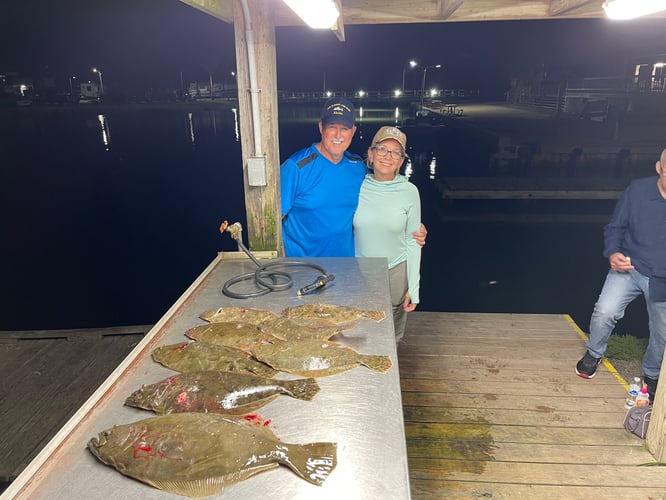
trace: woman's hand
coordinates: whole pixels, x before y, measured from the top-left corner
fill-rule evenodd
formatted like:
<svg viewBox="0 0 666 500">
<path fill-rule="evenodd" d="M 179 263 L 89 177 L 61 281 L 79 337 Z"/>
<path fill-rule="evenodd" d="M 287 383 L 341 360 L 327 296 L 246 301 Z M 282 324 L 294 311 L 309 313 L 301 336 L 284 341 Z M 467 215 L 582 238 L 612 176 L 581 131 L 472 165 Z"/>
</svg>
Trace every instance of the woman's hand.
<svg viewBox="0 0 666 500">
<path fill-rule="evenodd" d="M 418 304 L 415 304 L 411 303 L 411 298 L 409 293 L 406 293 L 405 298 L 403 304 L 403 308 L 405 312 L 411 312 L 415 310 L 417 305 Z"/>
</svg>

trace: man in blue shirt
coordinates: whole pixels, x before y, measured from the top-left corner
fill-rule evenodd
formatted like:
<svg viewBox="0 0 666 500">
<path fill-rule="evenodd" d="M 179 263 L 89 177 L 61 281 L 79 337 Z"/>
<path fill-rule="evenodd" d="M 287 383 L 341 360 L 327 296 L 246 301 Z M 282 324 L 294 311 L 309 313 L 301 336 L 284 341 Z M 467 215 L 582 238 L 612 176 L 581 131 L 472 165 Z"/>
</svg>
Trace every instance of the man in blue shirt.
<svg viewBox="0 0 666 500">
<path fill-rule="evenodd" d="M 604 256 L 609 259 L 610 267 L 600 295 L 592 313 L 589 338 L 586 344 L 587 351 L 582 359 L 576 364 L 576 373 L 582 378 L 591 378 L 596 374 L 597 366 L 606 350 L 609 338 L 617 321 L 622 318 L 629 303 L 642 294 L 645 298 L 649 320 L 649 342 L 643 359 L 642 366 L 651 402 L 655 394 L 666 342 L 666 148 L 656 164 L 657 177 L 644 178 L 633 181 L 622 194 L 616 206 L 610 222 L 604 229 Z"/>
<path fill-rule="evenodd" d="M 347 151 L 356 131 L 354 106 L 349 100 L 339 97 L 328 99 L 323 107 L 319 124 L 321 141 L 295 153 L 281 165 L 280 172 L 283 238 L 285 254 L 290 257 L 355 257 L 352 222 L 357 205 L 361 184 L 367 172 L 367 168 L 362 158 Z M 415 238 L 419 244 L 424 245 L 426 232 L 423 226 L 420 233 L 415 233 Z"/>
</svg>

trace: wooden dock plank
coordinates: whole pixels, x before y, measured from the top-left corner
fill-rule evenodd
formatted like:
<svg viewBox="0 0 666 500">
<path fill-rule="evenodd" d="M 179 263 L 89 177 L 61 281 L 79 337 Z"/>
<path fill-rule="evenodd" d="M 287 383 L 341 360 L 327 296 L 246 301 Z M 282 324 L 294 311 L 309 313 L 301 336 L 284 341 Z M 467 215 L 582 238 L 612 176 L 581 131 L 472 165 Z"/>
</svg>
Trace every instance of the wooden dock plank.
<svg viewBox="0 0 666 500">
<path fill-rule="evenodd" d="M 41 332 L 35 336 L 22 332 L 14 337 L 16 342 L 0 343 L 0 378 L 11 383 L 2 383 L 0 390 L 0 424 L 4 430 L 0 437 L 0 482 L 8 482 L 14 479 L 65 423 L 139 341 L 145 332 L 121 334 L 116 328 L 88 331 L 77 330 L 70 335 L 76 336 L 77 342 L 68 341 L 68 331 L 59 331 L 50 336 Z"/>
<path fill-rule="evenodd" d="M 411 486 L 413 499 L 474 498 L 662 498 L 666 492 L 666 475 L 661 467 L 637 467 L 654 461 L 644 442 L 623 429 L 625 388 L 621 376 L 601 365 L 595 379 L 585 380 L 575 375 L 574 365 L 584 351 L 584 342 L 579 330 L 566 315 L 443 313 L 416 312 L 409 315 L 406 335 L 398 350 Z"/>
<path fill-rule="evenodd" d="M 413 480 L 411 484 L 412 498 L 425 500 L 464 499 L 481 499 L 485 498 L 494 499 L 543 499 L 556 500 L 589 499 L 593 498 L 604 499 L 627 499 L 631 498 L 638 499 L 653 500 L 661 499 L 662 488 L 645 486 L 635 487 L 563 486 L 541 485 L 534 484 L 526 485 L 473 482 L 458 482 L 439 480 Z"/>
</svg>

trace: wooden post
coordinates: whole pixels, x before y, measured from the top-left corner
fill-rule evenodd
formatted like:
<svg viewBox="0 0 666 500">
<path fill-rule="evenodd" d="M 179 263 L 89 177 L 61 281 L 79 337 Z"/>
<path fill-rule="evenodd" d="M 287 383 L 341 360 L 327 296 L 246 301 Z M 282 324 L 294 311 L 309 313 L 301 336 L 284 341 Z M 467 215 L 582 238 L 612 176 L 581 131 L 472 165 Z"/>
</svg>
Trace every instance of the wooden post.
<svg viewBox="0 0 666 500">
<path fill-rule="evenodd" d="M 646 439 L 648 449 L 658 462 L 662 462 L 666 461 L 666 400 L 663 393 L 666 382 L 666 366 L 662 364 L 659 377 L 662 383 L 658 385 L 657 391 L 653 405 L 653 409 Z"/>
<path fill-rule="evenodd" d="M 250 89 L 250 70 L 248 56 L 247 25 L 241 0 L 234 0 L 233 12 L 236 52 L 240 129 L 247 222 L 248 248 L 255 251 L 276 251 L 282 256 L 281 210 L 279 172 L 278 111 L 275 35 L 272 0 L 247 0 L 252 33 L 252 46 L 255 58 L 256 78 L 256 89 Z M 266 161 L 266 186 L 250 186 L 248 180 L 248 161 L 249 157 L 264 157 Z M 261 151 L 254 151 L 254 130 L 252 116 L 253 111 L 259 114 Z M 257 110 L 253 110 L 251 104 L 251 91 L 257 91 L 259 105 Z"/>
</svg>

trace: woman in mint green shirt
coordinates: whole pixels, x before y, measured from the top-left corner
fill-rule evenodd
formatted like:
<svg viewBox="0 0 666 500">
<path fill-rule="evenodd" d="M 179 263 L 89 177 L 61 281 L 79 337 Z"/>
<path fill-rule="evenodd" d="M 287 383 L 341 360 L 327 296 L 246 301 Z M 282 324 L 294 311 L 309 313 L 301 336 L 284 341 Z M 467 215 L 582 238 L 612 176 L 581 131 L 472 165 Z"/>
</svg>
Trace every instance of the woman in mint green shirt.
<svg viewBox="0 0 666 500">
<path fill-rule="evenodd" d="M 421 248 L 411 236 L 413 232 L 419 232 L 421 223 L 421 209 L 418 189 L 403 176 L 398 173 L 406 157 L 406 135 L 396 127 L 381 127 L 374 137 L 367 154 L 367 163 L 372 173 L 366 175 L 360 190 L 358 206 L 353 221 L 355 256 L 360 257 L 384 257 L 388 260 L 390 292 L 392 301 L 396 340 L 403 338 L 406 322 L 406 313 L 413 311 L 419 302 L 419 291 Z"/>
</svg>

